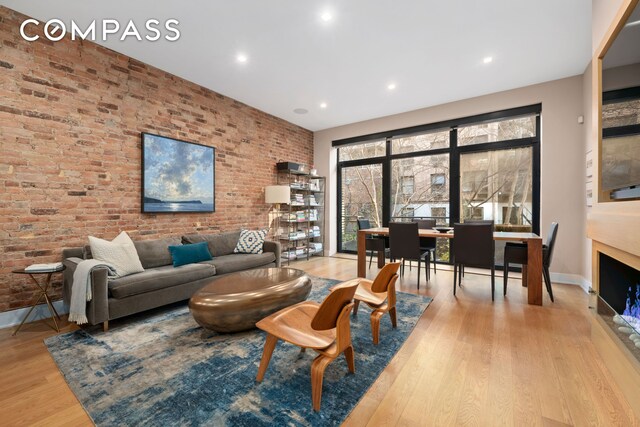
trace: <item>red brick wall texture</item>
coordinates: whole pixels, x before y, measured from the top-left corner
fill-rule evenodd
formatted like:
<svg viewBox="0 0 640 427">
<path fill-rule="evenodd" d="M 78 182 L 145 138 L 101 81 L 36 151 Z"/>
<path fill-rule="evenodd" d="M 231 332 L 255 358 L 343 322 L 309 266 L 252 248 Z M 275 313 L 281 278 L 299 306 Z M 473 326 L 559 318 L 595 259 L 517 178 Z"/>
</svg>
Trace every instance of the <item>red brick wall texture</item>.
<svg viewBox="0 0 640 427">
<path fill-rule="evenodd" d="M 212 91 L 90 42 L 69 40 L 26 42 L 19 35 L 19 26 L 26 16 L 0 6 L 0 299 L 0 312 L 30 305 L 33 301 L 34 287 L 25 276 L 12 274 L 11 270 L 35 263 L 60 261 L 62 248 L 86 244 L 88 235 L 111 239 L 124 229 L 135 239 L 150 239 L 199 231 L 213 233 L 235 229 L 266 226 L 268 206 L 264 204 L 263 188 L 276 182 L 275 163 L 280 160 L 312 163 L 313 137 L 311 132 Z M 140 205 L 141 177 L 141 132 L 148 132 L 216 147 L 216 213 L 142 214 Z M 58 278 L 54 294 L 59 298 L 60 284 Z"/>
</svg>

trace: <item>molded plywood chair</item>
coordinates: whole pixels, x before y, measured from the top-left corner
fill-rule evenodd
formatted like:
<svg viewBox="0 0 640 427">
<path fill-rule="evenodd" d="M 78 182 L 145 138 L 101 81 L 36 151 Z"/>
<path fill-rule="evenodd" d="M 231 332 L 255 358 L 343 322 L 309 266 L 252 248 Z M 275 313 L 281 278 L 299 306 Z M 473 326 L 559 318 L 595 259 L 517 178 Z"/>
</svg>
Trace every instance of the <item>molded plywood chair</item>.
<svg viewBox="0 0 640 427">
<path fill-rule="evenodd" d="M 417 286 L 419 290 L 421 264 L 424 259 L 425 263 L 425 275 L 427 280 L 429 280 L 429 251 L 423 252 L 420 248 L 420 240 L 418 232 L 418 224 L 414 222 L 410 223 L 392 222 L 389 225 L 390 255 L 391 260 L 402 260 L 402 267 L 401 274 L 404 274 L 404 261 L 418 261 L 418 282 Z"/>
<path fill-rule="evenodd" d="M 508 242 L 505 247 L 504 254 L 504 296 L 507 292 L 508 273 L 509 263 L 522 264 L 523 282 L 523 286 L 526 282 L 528 257 L 528 251 L 527 244 L 523 243 L 518 243 Z M 547 291 L 552 302 L 554 302 L 549 270 L 552 259 L 558 228 L 558 223 L 552 222 L 550 230 L 547 239 L 547 243 L 542 247 L 543 254 L 542 271 Z"/>
<path fill-rule="evenodd" d="M 372 235 L 367 235 L 365 241 L 365 249 L 370 252 L 369 268 L 371 268 L 371 264 L 373 259 L 374 252 L 385 252 L 385 239 L 371 236 Z M 357 219 L 358 226 L 358 230 L 368 229 L 372 227 L 368 219 Z"/>
<path fill-rule="evenodd" d="M 354 352 L 351 341 L 350 330 L 350 313 L 354 305 L 353 299 L 359 280 L 354 280 L 335 287 L 321 304 L 307 301 L 285 308 L 261 320 L 256 326 L 267 333 L 262 357 L 256 379 L 258 383 L 262 381 L 269 364 L 272 353 L 279 339 L 291 343 L 304 349 L 309 348 L 319 353 L 313 362 L 311 368 L 312 398 L 314 410 L 319 411 L 321 403 L 322 387 L 324 371 L 328 364 L 344 352 L 350 373 L 355 373 Z"/>
<path fill-rule="evenodd" d="M 423 251 L 429 251 L 433 262 L 434 274 L 437 273 L 436 268 L 436 238 L 432 237 L 420 237 L 420 249 Z M 433 229 L 436 225 L 436 219 L 420 219 L 415 221 L 418 225 L 419 229 Z"/>
<path fill-rule="evenodd" d="M 486 268 L 491 270 L 491 279 L 492 301 L 494 300 L 495 280 L 495 264 L 494 259 L 495 245 L 493 237 L 493 224 L 466 224 L 454 224 L 453 258 L 454 268 L 454 277 L 453 288 L 454 296 L 456 293 L 456 277 L 461 282 L 462 267 L 467 266 L 481 268 Z"/>
<path fill-rule="evenodd" d="M 379 336 L 380 320 L 385 313 L 389 313 L 393 328 L 397 328 L 396 307 L 396 299 L 395 284 L 398 277 L 397 272 L 400 266 L 399 262 L 386 264 L 373 281 L 366 279 L 360 279 L 360 283 L 356 291 L 354 298 L 355 302 L 354 315 L 357 314 L 357 310 L 360 302 L 367 304 L 373 311 L 370 317 L 373 341 L 376 346 L 379 342 Z"/>
</svg>

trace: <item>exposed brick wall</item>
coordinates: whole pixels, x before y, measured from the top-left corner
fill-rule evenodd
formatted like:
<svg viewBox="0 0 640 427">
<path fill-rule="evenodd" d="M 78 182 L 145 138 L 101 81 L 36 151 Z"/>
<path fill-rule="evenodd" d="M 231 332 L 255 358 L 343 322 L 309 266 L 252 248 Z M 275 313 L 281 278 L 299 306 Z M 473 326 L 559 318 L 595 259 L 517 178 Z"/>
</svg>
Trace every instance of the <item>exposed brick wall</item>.
<svg viewBox="0 0 640 427">
<path fill-rule="evenodd" d="M 61 259 L 61 247 L 82 246 L 90 235 L 111 239 L 124 229 L 135 239 L 148 239 L 197 231 L 214 232 L 266 225 L 268 206 L 264 204 L 263 187 L 276 182 L 275 164 L 279 159 L 311 163 L 313 158 L 313 137 L 311 132 L 165 72 L 90 42 L 65 40 L 54 43 L 44 39 L 29 44 L 20 37 L 19 26 L 26 16 L 0 6 L 0 311 L 24 307 L 32 302 L 34 287 L 25 276 L 12 274 L 11 270 L 36 262 L 55 262 Z M 141 165 L 140 132 L 148 132 L 213 146 L 216 150 L 216 212 L 203 214 L 140 214 Z"/>
</svg>

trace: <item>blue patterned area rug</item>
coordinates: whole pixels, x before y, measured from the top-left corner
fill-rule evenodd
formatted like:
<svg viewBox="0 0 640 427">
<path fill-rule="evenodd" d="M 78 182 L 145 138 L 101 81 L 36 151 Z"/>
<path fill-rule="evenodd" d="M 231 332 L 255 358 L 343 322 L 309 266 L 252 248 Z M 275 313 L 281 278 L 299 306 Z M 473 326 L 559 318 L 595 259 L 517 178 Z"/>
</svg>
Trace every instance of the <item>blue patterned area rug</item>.
<svg viewBox="0 0 640 427">
<path fill-rule="evenodd" d="M 321 411 L 317 413 L 312 410 L 310 378 L 310 365 L 316 354 L 313 350 L 301 353 L 298 347 L 279 341 L 263 381 L 256 384 L 255 379 L 266 335 L 258 330 L 235 334 L 218 334 L 203 329 L 192 319 L 187 306 L 183 304 L 145 315 L 125 319 L 107 333 L 96 330 L 81 330 L 48 338 L 45 343 L 67 382 L 97 426 L 131 425 L 149 425 L 278 426 L 285 425 L 316 426 L 339 425 L 351 411 L 406 340 L 431 299 L 413 294 L 398 293 L 398 329 L 392 329 L 388 315 L 383 316 L 380 329 L 380 345 L 374 346 L 372 342 L 368 307 L 361 305 L 358 316 L 351 317 L 352 339 L 355 352 L 356 374 L 349 374 L 343 355 L 332 362 L 325 371 Z M 310 300 L 321 301 L 338 281 L 314 277 Z"/>
</svg>

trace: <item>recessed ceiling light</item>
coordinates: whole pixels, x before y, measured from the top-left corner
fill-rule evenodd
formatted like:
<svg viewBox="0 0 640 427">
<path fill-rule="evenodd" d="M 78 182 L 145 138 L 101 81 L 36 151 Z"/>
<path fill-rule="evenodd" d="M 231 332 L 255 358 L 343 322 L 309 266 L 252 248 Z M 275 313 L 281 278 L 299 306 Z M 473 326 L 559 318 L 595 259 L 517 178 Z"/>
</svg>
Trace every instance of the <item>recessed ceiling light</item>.
<svg viewBox="0 0 640 427">
<path fill-rule="evenodd" d="M 395 90 L 396 88 L 397 87 L 395 83 L 390 83 L 389 85 L 388 83 L 387 89 L 390 90 Z"/>
<path fill-rule="evenodd" d="M 246 54 L 240 53 L 238 55 L 237 53 L 236 60 L 240 63 L 246 63 L 248 60 L 248 58 Z"/>
<path fill-rule="evenodd" d="M 322 102 L 321 104 L 320 102 L 320 108 L 322 109 L 326 109 L 328 105 L 327 104 L 326 102 Z"/>
<path fill-rule="evenodd" d="M 328 22 L 332 20 L 333 18 L 332 14 L 328 11 L 324 11 L 320 16 L 321 20 L 325 22 Z"/>
<path fill-rule="evenodd" d="M 308 112 L 308 110 L 304 108 L 297 108 L 293 110 L 294 113 L 299 114 L 307 114 Z"/>
<path fill-rule="evenodd" d="M 494 59 L 490 56 L 483 58 L 483 63 L 486 64 L 488 64 L 492 62 L 493 60 Z"/>
</svg>

